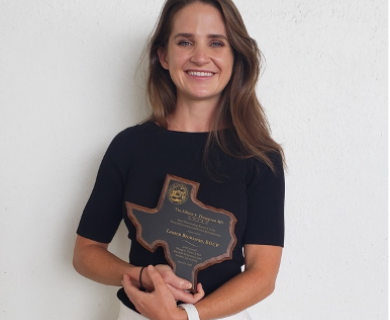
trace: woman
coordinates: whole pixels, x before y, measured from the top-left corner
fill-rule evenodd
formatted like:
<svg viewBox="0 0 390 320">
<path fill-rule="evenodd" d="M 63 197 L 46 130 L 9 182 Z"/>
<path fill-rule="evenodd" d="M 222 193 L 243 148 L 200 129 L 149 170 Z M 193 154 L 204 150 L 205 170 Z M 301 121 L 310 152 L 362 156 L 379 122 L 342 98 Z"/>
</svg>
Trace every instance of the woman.
<svg viewBox="0 0 390 320">
<path fill-rule="evenodd" d="M 248 35 L 239 13 L 231 0 L 167 0 L 150 44 L 150 63 L 148 91 L 153 113 L 148 121 L 122 131 L 111 143 L 102 162 L 94 189 L 81 218 L 74 252 L 74 267 L 83 275 L 101 283 L 125 286 L 117 292 L 121 302 L 120 319 L 203 319 L 251 319 L 245 309 L 263 299 L 273 292 L 280 263 L 284 238 L 284 193 L 283 152 L 280 146 L 271 139 L 265 116 L 256 97 L 255 88 L 259 73 L 259 53 L 256 43 Z M 136 239 L 136 230 L 123 204 L 129 202 L 150 208 L 156 207 L 167 173 L 200 183 L 197 199 L 205 204 L 231 212 L 238 219 L 234 230 L 237 240 L 231 259 L 213 265 L 199 272 L 197 293 L 193 295 L 187 290 L 192 287 L 189 282 L 176 276 L 168 265 L 161 246 L 154 252 L 147 251 Z M 106 249 L 123 217 L 131 238 L 130 264 L 121 260 Z M 177 307 L 177 301 L 186 303 L 181 307 Z M 241 272 L 241 265 L 245 265 L 245 271 Z"/>
</svg>

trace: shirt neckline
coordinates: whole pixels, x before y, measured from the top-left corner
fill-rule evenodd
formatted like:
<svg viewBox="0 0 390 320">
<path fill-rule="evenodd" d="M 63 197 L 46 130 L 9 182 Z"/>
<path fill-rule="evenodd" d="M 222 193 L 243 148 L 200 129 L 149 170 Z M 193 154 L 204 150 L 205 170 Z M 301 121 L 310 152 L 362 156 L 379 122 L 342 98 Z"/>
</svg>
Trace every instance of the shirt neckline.
<svg viewBox="0 0 390 320">
<path fill-rule="evenodd" d="M 171 134 L 184 135 L 203 136 L 207 136 L 211 133 L 209 132 L 196 132 L 182 131 L 170 130 L 163 128 L 153 121 L 148 121 L 149 125 L 154 128 L 160 131 L 165 132 Z"/>
</svg>

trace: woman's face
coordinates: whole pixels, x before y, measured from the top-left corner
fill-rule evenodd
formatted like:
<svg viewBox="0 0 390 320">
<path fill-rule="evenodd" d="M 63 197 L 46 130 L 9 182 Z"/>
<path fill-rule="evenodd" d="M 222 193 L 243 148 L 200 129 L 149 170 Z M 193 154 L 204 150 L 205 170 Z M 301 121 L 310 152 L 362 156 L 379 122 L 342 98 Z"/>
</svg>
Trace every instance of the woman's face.
<svg viewBox="0 0 390 320">
<path fill-rule="evenodd" d="M 234 60 L 233 52 L 228 41 L 224 21 L 219 11 L 213 6 L 197 2 L 185 7 L 176 14 L 174 18 L 172 32 L 169 38 L 167 48 L 160 48 L 158 52 L 161 65 L 169 71 L 171 77 L 177 88 L 177 98 L 178 103 L 192 100 L 207 100 L 215 104 L 218 100 L 223 90 L 231 77 Z"/>
</svg>

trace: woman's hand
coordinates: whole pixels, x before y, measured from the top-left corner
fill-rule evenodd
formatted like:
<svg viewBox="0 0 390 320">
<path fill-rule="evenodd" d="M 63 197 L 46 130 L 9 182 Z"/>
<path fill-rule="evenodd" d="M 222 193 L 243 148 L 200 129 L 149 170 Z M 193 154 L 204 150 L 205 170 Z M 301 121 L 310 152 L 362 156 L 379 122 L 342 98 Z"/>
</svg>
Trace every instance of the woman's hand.
<svg viewBox="0 0 390 320">
<path fill-rule="evenodd" d="M 204 297 L 204 292 L 202 286 L 198 283 L 197 291 L 194 295 L 187 291 L 187 290 L 191 289 L 192 286 L 190 282 L 184 279 L 179 277 L 175 274 L 170 266 L 166 265 L 157 265 L 153 268 L 158 272 L 173 295 L 176 301 L 181 301 L 185 303 L 189 303 L 194 304 Z M 142 275 L 142 283 L 145 288 L 149 291 L 153 291 L 155 288 L 153 284 L 152 280 L 149 274 L 145 269 Z"/>
<path fill-rule="evenodd" d="M 129 276 L 125 274 L 122 281 L 122 284 L 127 295 L 140 313 L 151 320 L 164 320 L 168 319 L 177 320 L 187 320 L 187 315 L 185 311 L 177 307 L 175 298 L 172 292 L 161 275 L 157 267 L 149 266 L 144 271 L 148 276 L 155 291 L 149 292 L 143 292 L 133 285 Z M 199 285 L 198 290 L 204 292 Z"/>
</svg>

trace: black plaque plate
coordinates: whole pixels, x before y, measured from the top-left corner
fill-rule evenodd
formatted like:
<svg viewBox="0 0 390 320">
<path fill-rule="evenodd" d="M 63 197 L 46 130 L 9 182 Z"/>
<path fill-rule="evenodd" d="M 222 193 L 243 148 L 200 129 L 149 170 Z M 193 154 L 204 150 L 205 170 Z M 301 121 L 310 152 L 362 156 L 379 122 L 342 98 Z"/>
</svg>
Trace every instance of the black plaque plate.
<svg viewBox="0 0 390 320">
<path fill-rule="evenodd" d="M 193 284 L 192 291 L 196 292 L 197 277 L 198 271 L 204 269 L 213 264 L 218 263 L 232 258 L 232 252 L 237 242 L 234 230 L 236 219 L 232 213 L 206 205 L 196 199 L 199 183 L 171 175 L 167 175 L 157 207 L 153 209 L 126 202 L 128 216 L 137 228 L 136 240 L 152 253 L 159 246 L 163 247 L 167 261 L 178 276 L 188 280 Z"/>
</svg>

